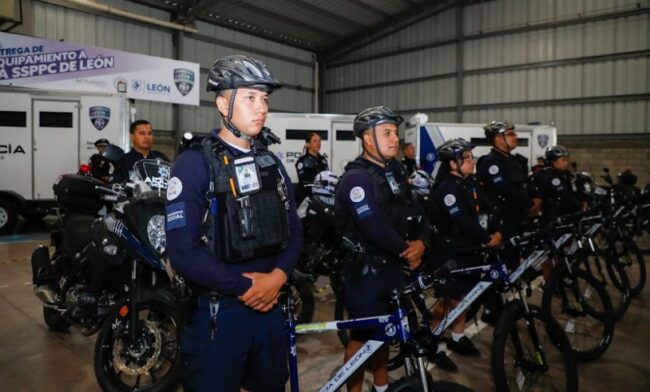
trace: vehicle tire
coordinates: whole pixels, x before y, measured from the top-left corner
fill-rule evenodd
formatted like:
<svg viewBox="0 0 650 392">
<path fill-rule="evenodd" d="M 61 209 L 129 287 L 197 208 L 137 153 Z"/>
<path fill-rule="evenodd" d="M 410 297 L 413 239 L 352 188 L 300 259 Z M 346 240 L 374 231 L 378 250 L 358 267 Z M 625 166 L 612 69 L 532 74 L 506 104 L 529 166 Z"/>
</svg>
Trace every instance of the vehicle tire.
<svg viewBox="0 0 650 392">
<path fill-rule="evenodd" d="M 18 219 L 18 210 L 17 206 L 15 202 L 9 199 L 5 198 L 0 198 L 0 235 L 10 234 L 14 229 Z"/>
<path fill-rule="evenodd" d="M 69 332 L 70 323 L 56 310 L 45 306 L 43 308 L 43 315 L 45 323 L 51 331 L 56 332 Z"/>
<path fill-rule="evenodd" d="M 105 321 L 97 337 L 94 353 L 94 369 L 96 378 L 102 390 L 111 392 L 126 391 L 138 391 L 159 392 L 175 390 L 181 382 L 182 359 L 179 340 L 182 325 L 180 315 L 169 306 L 158 302 L 138 303 L 138 322 L 136 347 L 128 347 L 128 324 L 131 316 L 122 317 L 117 310 Z"/>
<path fill-rule="evenodd" d="M 627 277 L 622 266 L 617 264 L 611 265 L 602 257 L 598 254 L 593 254 L 585 254 L 580 263 L 580 268 L 585 270 L 600 282 L 610 298 L 613 309 L 615 321 L 620 319 L 626 312 L 631 302 L 631 296 Z M 612 279 L 613 275 L 617 279 Z"/>
<path fill-rule="evenodd" d="M 604 287 L 591 275 L 586 271 L 576 268 L 571 275 L 565 266 L 558 266 L 551 273 L 544 286 L 542 305 L 543 310 L 552 316 L 563 327 L 577 360 L 582 361 L 589 361 L 597 359 L 607 351 L 613 337 L 615 321 L 611 301 Z"/>
<path fill-rule="evenodd" d="M 293 298 L 295 306 L 296 306 L 297 324 L 309 323 L 313 320 L 314 310 L 314 294 L 310 283 L 300 281 L 291 286 L 291 294 Z"/>
<path fill-rule="evenodd" d="M 527 324 L 527 319 L 523 307 L 517 303 L 506 307 L 501 315 L 494 333 L 491 361 L 491 368 L 496 390 L 501 392 L 520 391 L 527 387 L 536 390 L 546 390 L 574 392 L 578 390 L 578 382 L 576 361 L 565 333 L 557 322 L 540 308 L 536 306 L 529 305 L 530 313 L 534 322 L 529 326 L 536 331 L 540 341 L 540 346 L 545 350 L 541 353 L 549 365 L 548 369 L 541 368 L 537 361 L 540 356 L 533 341 L 531 332 Z M 530 386 L 530 383 L 543 383 Z"/>
<path fill-rule="evenodd" d="M 629 283 L 630 293 L 633 296 L 640 294 L 646 283 L 646 267 L 643 255 L 635 242 L 630 240 L 622 240 L 618 239 L 612 244 L 608 250 L 611 264 L 617 264 L 623 267 Z M 617 281 L 618 284 L 623 285 L 621 281 Z M 615 275 L 617 278 L 619 275 Z"/>
</svg>

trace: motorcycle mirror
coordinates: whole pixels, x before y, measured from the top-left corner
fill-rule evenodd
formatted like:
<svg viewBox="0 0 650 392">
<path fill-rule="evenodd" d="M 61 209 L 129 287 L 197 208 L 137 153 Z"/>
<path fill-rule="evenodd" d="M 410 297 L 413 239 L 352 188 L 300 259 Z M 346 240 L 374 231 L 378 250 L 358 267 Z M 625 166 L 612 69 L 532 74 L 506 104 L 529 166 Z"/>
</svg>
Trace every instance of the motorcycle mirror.
<svg viewBox="0 0 650 392">
<path fill-rule="evenodd" d="M 114 165 L 118 165 L 121 163 L 122 159 L 125 154 L 124 150 L 117 146 L 112 144 L 108 144 L 101 155 L 104 158 Z"/>
</svg>

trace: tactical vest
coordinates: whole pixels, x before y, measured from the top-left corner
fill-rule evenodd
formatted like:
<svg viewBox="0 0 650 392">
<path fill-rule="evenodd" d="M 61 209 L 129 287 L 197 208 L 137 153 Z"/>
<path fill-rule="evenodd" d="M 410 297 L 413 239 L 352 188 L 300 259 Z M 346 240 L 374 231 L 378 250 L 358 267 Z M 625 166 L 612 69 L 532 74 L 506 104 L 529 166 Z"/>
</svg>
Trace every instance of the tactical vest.
<svg viewBox="0 0 650 392">
<path fill-rule="evenodd" d="M 531 194 L 530 186 L 531 186 L 528 176 L 528 170 L 525 162 L 524 164 L 525 157 L 518 155 L 509 155 L 504 158 L 508 173 L 508 179 L 512 185 L 529 195 Z M 490 204 L 499 211 L 505 213 L 513 213 L 517 214 L 525 212 L 514 209 L 510 203 L 490 184 L 486 184 L 485 193 L 488 196 Z M 481 161 L 488 155 L 478 158 L 477 166 L 481 164 Z M 494 151 L 489 154 L 500 154 Z"/>
<path fill-rule="evenodd" d="M 416 240 L 423 220 L 420 209 L 415 206 L 416 201 L 412 197 L 411 192 L 406 182 L 403 170 L 399 162 L 393 161 L 387 172 L 394 176 L 393 190 L 386 175 L 382 175 L 372 168 L 372 163 L 359 157 L 346 166 L 343 178 L 353 169 L 363 169 L 369 174 L 373 182 L 375 195 L 379 210 L 385 222 L 396 230 L 400 237 L 406 240 Z M 336 205 L 335 210 L 337 233 L 341 235 L 362 242 L 368 254 L 380 254 L 384 252 L 366 240 L 361 234 L 352 216 L 347 211 L 343 211 Z"/>
<path fill-rule="evenodd" d="M 288 191 L 280 169 L 281 164 L 275 155 L 269 151 L 257 149 L 253 157 L 249 156 L 235 158 L 218 138 L 208 137 L 201 142 L 201 147 L 209 166 L 210 177 L 206 211 L 203 223 L 206 243 L 211 251 L 225 263 L 239 263 L 252 259 L 276 254 L 287 247 L 289 239 L 288 211 L 289 207 Z"/>
</svg>

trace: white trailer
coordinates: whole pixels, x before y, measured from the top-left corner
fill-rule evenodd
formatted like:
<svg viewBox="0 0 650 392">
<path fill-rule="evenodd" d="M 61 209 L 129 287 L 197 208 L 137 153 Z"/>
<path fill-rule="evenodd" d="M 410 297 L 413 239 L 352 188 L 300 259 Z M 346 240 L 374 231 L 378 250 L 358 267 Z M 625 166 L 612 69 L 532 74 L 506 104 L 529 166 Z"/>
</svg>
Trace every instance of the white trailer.
<svg viewBox="0 0 650 392">
<path fill-rule="evenodd" d="M 135 113 L 124 94 L 66 93 L 15 87 L 0 87 L 0 234 L 11 231 L 19 216 L 43 216 L 55 204 L 52 185 L 60 174 L 78 172 L 80 164 L 87 163 L 91 155 L 96 152 L 94 143 L 97 139 L 106 138 L 112 143 L 126 149 L 129 145 L 128 126 Z"/>
<path fill-rule="evenodd" d="M 416 147 L 416 160 L 419 166 L 430 173 L 435 173 L 437 169 L 437 147 L 446 140 L 453 138 L 462 138 L 478 146 L 473 150 L 475 156 L 479 157 L 490 152 L 491 144 L 486 140 L 483 128 L 484 124 L 436 123 L 428 121 L 426 115 L 419 114 L 414 116 L 407 122 L 405 130 L 405 143 L 413 143 Z M 513 152 L 525 156 L 529 162 L 529 166 L 536 163 L 536 157 L 544 155 L 546 147 L 557 144 L 557 132 L 555 127 L 544 125 L 523 125 L 515 124 L 517 134 L 518 146 Z"/>
<path fill-rule="evenodd" d="M 345 165 L 350 161 L 355 159 L 361 152 L 361 145 L 359 139 L 354 137 L 353 126 L 354 115 L 299 113 L 269 113 L 265 124 L 282 140 L 281 144 L 273 144 L 270 148 L 282 161 L 294 183 L 298 182 L 295 164 L 298 158 L 302 155 L 306 136 L 312 132 L 318 132 L 322 138 L 321 154 L 327 154 L 330 170 L 339 175 L 343 173 Z"/>
</svg>

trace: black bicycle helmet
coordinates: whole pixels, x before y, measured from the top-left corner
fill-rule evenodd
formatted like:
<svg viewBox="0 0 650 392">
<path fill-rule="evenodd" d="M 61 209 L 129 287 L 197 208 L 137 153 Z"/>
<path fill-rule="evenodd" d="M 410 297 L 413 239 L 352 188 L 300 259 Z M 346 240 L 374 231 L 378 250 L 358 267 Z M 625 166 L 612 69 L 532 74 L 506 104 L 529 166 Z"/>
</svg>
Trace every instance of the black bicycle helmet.
<svg viewBox="0 0 650 392">
<path fill-rule="evenodd" d="M 280 83 L 271 73 L 267 66 L 260 61 L 254 58 L 242 55 L 231 55 L 215 61 L 208 75 L 206 87 L 207 91 L 219 91 L 244 87 L 248 87 L 270 92 L 281 87 Z"/>
<path fill-rule="evenodd" d="M 483 129 L 484 129 L 485 135 L 488 140 L 490 140 L 499 134 L 504 134 L 508 130 L 515 130 L 515 126 L 512 122 L 505 120 L 495 120 L 485 125 Z"/>
<path fill-rule="evenodd" d="M 565 147 L 558 145 L 556 146 L 552 146 L 547 148 L 545 152 L 545 161 L 548 165 L 549 164 L 557 159 L 561 157 L 569 157 L 569 152 Z"/>
<path fill-rule="evenodd" d="M 355 136 L 360 138 L 363 132 L 367 129 L 372 128 L 379 124 L 390 123 L 394 124 L 398 126 L 403 122 L 403 118 L 393 112 L 390 108 L 383 106 L 378 106 L 365 109 L 358 113 L 354 120 L 354 132 Z"/>
<path fill-rule="evenodd" d="M 456 161 L 461 159 L 464 151 L 470 151 L 477 146 L 461 138 L 454 138 L 446 141 L 438 147 L 438 153 L 442 161 L 449 161 L 453 160 Z"/>
<path fill-rule="evenodd" d="M 105 146 L 111 143 L 106 139 L 104 138 L 99 138 L 101 139 L 96 140 L 94 144 L 96 147 Z"/>
</svg>

